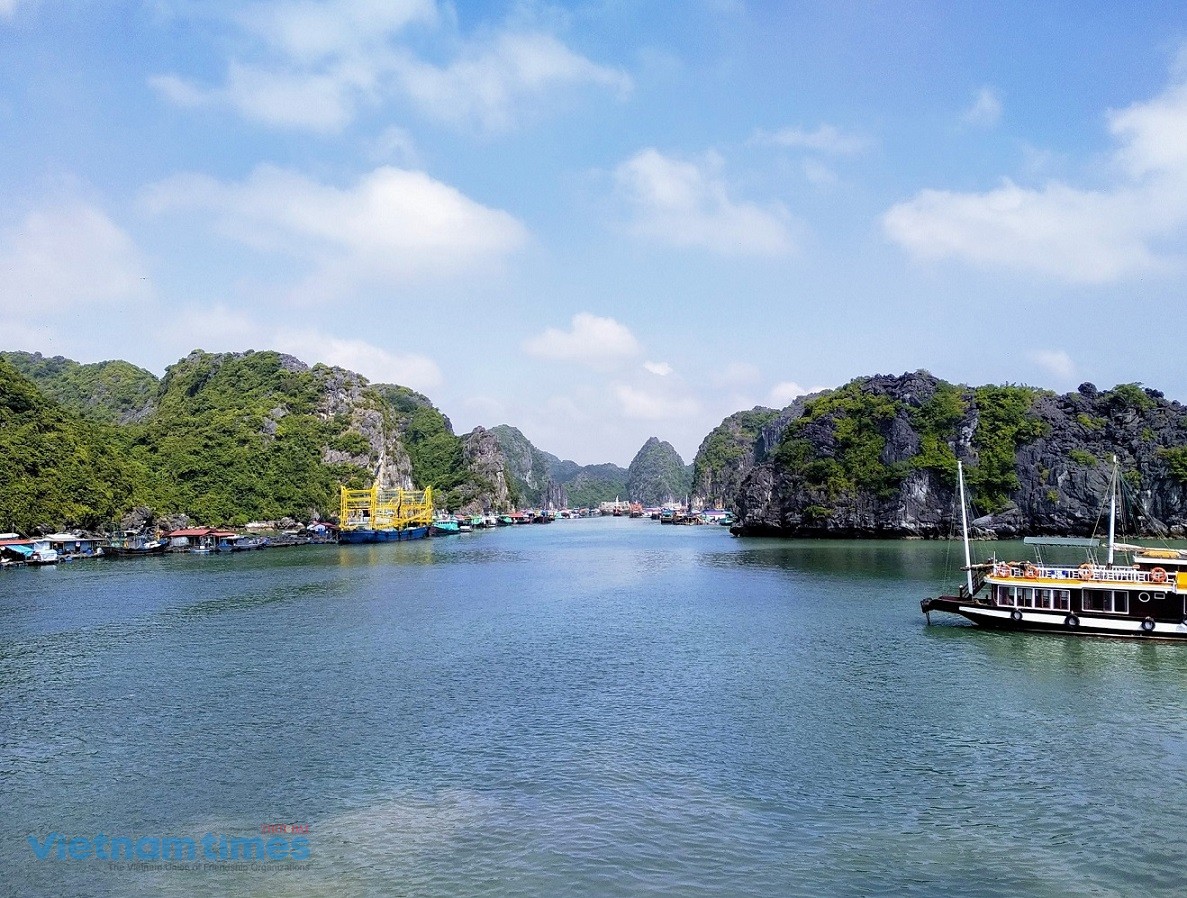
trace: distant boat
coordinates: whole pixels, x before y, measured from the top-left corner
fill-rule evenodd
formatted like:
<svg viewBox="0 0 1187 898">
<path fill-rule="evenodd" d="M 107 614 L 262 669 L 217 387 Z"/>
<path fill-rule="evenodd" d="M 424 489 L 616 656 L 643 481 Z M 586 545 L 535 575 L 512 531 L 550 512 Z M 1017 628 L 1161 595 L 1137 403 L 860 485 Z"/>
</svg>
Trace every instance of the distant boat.
<svg viewBox="0 0 1187 898">
<path fill-rule="evenodd" d="M 168 550 L 169 544 L 166 540 L 150 540 L 147 535 L 128 531 L 121 537 L 112 539 L 102 547 L 103 551 L 103 557 L 116 558 L 138 557 L 164 554 Z"/>
<path fill-rule="evenodd" d="M 451 517 L 449 518 L 440 518 L 434 521 L 430 528 L 429 536 L 442 536 L 460 533 L 459 521 Z"/>
</svg>

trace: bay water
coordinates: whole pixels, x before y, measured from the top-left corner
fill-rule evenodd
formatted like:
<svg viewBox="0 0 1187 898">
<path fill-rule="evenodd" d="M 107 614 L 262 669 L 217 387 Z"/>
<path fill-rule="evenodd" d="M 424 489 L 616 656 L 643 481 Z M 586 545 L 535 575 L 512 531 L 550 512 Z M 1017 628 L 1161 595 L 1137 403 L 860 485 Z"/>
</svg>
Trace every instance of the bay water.
<svg viewBox="0 0 1187 898">
<path fill-rule="evenodd" d="M 677 527 L 606 517 L 509 528 L 402 544 L 306 547 L 231 555 L 80 562 L 0 574 L 0 895 L 511 895 L 1170 895 L 1187 893 L 1187 645 L 983 632 L 952 620 L 926 626 L 918 601 L 960 583 L 957 543 L 741 540 L 717 526 Z M 198 846 L 194 857 L 160 851 L 165 839 L 188 839 Z M 101 847 L 117 836 L 136 848 L 114 860 Z"/>
</svg>

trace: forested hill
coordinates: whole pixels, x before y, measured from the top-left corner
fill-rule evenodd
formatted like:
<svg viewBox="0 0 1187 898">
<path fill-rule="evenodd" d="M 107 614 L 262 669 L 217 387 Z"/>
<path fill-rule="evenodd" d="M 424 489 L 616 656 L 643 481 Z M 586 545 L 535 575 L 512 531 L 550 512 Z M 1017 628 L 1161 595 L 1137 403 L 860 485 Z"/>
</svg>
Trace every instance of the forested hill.
<svg viewBox="0 0 1187 898">
<path fill-rule="evenodd" d="M 500 489 L 500 471 L 469 465 L 466 440 L 455 435 L 449 422 L 427 398 L 404 387 L 372 384 L 352 371 L 320 365 L 311 366 L 276 352 L 210 353 L 196 351 L 169 368 L 142 405 L 142 393 L 113 391 L 111 373 L 126 362 L 84 366 L 65 360 L 19 354 L 37 380 L 23 376 L 7 358 L 0 358 L 0 529 L 28 532 L 74 526 L 95 529 L 140 506 L 159 516 L 185 515 L 203 524 L 241 524 L 249 521 L 332 516 L 337 511 L 339 485 L 368 486 L 379 469 L 385 486 L 434 486 L 443 505 L 498 510 L 510 507 L 505 485 Z M 125 416 L 118 409 L 134 407 L 144 411 Z"/>
<path fill-rule="evenodd" d="M 1130 532 L 1187 533 L 1187 409 L 1156 391 L 1127 383 L 1102 392 L 1090 383 L 1067 395 L 1017 385 L 972 387 L 950 384 L 925 372 L 901 375 L 865 377 L 803 402 L 764 427 L 750 426 L 760 449 L 732 499 L 742 534 L 866 536 L 933 536 L 953 533 L 957 459 L 963 460 L 975 517 L 974 529 L 982 535 L 1087 534 L 1098 528 L 1114 454 L 1118 457 L 1127 487 Z"/>
<path fill-rule="evenodd" d="M 142 419 L 152 412 L 159 386 L 158 377 L 125 361 L 115 360 L 84 365 L 60 356 L 46 358 L 39 353 L 15 352 L 0 352 L 0 356 L 10 362 L 16 370 L 33 381 L 44 394 L 89 419 L 107 423 L 123 423 Z"/>
<path fill-rule="evenodd" d="M 508 474 L 513 484 L 513 493 L 523 506 L 588 507 L 627 496 L 627 469 L 611 463 L 582 466 L 571 460 L 563 460 L 538 448 L 517 428 L 507 425 L 498 425 L 489 432 L 495 435 L 506 458 Z"/>
<path fill-rule="evenodd" d="M 684 503 L 687 498 L 691 482 L 690 472 L 672 445 L 651 436 L 633 459 L 628 470 L 627 493 L 631 501 L 638 502 L 646 506 L 657 506 L 669 503 Z"/>
</svg>

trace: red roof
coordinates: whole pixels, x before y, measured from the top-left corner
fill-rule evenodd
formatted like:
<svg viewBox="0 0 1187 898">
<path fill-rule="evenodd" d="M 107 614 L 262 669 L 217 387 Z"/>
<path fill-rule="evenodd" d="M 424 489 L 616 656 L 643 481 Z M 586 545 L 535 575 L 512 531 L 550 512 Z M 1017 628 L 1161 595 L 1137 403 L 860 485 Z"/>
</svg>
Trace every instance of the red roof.
<svg viewBox="0 0 1187 898">
<path fill-rule="evenodd" d="M 14 539 L 0 540 L 0 546 L 13 545 L 30 545 L 37 540 L 33 538 L 29 538 L 25 539 Z"/>
<path fill-rule="evenodd" d="M 219 537 L 227 537 L 240 535 L 233 531 L 214 528 L 187 528 L 173 531 L 166 535 L 171 538 L 178 537 L 202 537 L 206 536 Z"/>
</svg>

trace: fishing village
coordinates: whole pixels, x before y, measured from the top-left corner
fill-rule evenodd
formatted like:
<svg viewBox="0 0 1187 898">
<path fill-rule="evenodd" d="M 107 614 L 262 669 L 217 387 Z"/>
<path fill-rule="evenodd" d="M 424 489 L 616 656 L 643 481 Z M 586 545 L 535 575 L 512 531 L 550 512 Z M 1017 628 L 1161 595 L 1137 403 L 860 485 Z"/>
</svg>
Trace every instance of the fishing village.
<svg viewBox="0 0 1187 898">
<path fill-rule="evenodd" d="M 79 530 L 30 536 L 0 532 L 0 570 L 45 566 L 85 559 L 122 559 L 178 554 L 213 555 L 314 545 L 390 542 L 454 535 L 514 526 L 543 524 L 602 516 L 652 520 L 662 524 L 687 526 L 712 524 L 729 527 L 735 522 L 731 513 L 721 509 L 691 509 L 687 506 L 644 507 L 641 503 L 614 501 L 577 509 L 529 509 L 500 514 L 458 515 L 432 510 L 432 491 L 342 489 L 341 513 L 336 521 L 313 520 L 305 524 L 291 519 L 248 523 L 241 529 L 195 526 L 139 528 L 99 534 Z"/>
</svg>

